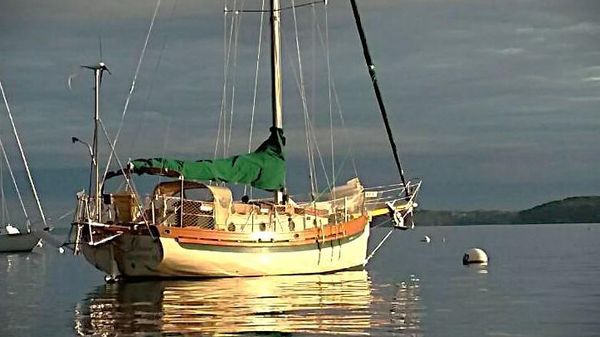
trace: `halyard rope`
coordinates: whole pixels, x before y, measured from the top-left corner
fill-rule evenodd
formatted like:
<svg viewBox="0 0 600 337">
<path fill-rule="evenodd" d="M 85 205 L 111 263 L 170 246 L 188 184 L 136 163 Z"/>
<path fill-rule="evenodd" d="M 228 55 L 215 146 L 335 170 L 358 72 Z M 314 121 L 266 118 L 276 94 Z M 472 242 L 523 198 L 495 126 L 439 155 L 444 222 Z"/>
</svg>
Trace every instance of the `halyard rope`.
<svg viewBox="0 0 600 337">
<path fill-rule="evenodd" d="M 118 130 L 112 143 L 109 138 L 109 143 L 112 150 L 109 155 L 106 167 L 104 173 L 104 177 L 107 174 L 111 163 L 114 152 L 114 149 L 119 138 L 121 132 L 124 125 L 124 121 L 127 110 L 132 96 L 135 88 L 135 86 L 146 51 L 148 46 L 150 37 L 153 29 L 154 24 L 158 14 L 161 3 L 161 0 L 157 0 L 156 6 L 147 32 L 143 48 L 142 49 L 134 75 L 127 98 L 126 99 L 121 118 Z"/>
<path fill-rule="evenodd" d="M 316 190 L 315 175 L 313 170 L 313 166 L 311 162 L 311 149 L 310 138 L 308 134 L 308 122 L 309 124 L 308 115 L 308 111 L 305 87 L 301 54 L 300 50 L 300 46 L 296 10 L 295 1 L 291 0 L 295 35 L 295 43 L 297 55 L 298 65 L 298 70 L 299 88 L 301 99 L 304 116 L 305 128 L 305 132 L 307 151 L 308 162 L 309 168 L 309 175 L 311 187 L 311 195 L 315 196 Z"/>
<path fill-rule="evenodd" d="M 252 149 L 252 143 L 254 122 L 256 105 L 257 96 L 258 88 L 258 79 L 260 67 L 260 63 L 262 47 L 262 41 L 263 29 L 265 0 L 262 0 L 261 8 L 261 12 L 257 52 L 257 57 L 255 75 L 254 81 L 253 98 L 251 113 L 251 117 L 249 130 L 248 149 L 248 153 L 250 153 Z M 247 195 L 248 185 L 244 185 L 244 195 Z M 252 189 L 250 186 L 250 198 L 252 198 Z"/>
</svg>

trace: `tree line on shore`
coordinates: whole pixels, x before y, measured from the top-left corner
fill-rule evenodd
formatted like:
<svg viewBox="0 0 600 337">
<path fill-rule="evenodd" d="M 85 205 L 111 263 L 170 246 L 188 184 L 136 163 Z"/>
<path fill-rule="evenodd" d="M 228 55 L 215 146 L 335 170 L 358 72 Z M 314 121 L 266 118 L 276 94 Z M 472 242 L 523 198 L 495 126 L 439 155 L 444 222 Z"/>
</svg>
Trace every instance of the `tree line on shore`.
<svg viewBox="0 0 600 337">
<path fill-rule="evenodd" d="M 527 209 L 518 211 L 485 210 L 463 211 L 433 210 L 418 209 L 415 214 L 415 221 L 417 225 L 428 226 L 463 225 L 526 224 L 580 223 L 600 223 L 600 196 L 578 196 L 549 202 Z"/>
</svg>

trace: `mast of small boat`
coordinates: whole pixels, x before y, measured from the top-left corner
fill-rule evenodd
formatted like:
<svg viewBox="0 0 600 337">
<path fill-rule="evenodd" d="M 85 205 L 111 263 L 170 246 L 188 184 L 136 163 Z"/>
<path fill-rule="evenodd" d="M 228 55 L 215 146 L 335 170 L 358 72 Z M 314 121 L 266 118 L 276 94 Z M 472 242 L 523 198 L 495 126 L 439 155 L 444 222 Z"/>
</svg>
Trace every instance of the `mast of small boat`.
<svg viewBox="0 0 600 337">
<path fill-rule="evenodd" d="M 100 112 L 99 109 L 100 87 L 102 79 L 102 75 L 104 71 L 110 72 L 103 62 L 99 62 L 97 65 L 91 66 L 83 66 L 83 67 L 94 71 L 95 89 L 94 87 L 95 95 L 94 124 L 94 127 L 91 156 L 94 175 L 93 179 L 94 181 L 94 204 L 95 210 L 94 217 L 97 222 L 101 222 L 101 199 L 100 190 L 101 192 L 98 153 L 99 155 L 98 146 L 98 135 L 100 118 L 99 117 Z"/>
<path fill-rule="evenodd" d="M 98 137 L 99 115 L 99 98 L 100 84 L 101 68 L 94 69 L 95 85 L 95 103 L 94 122 L 93 145 L 94 160 L 93 165 L 94 165 L 95 189 L 94 187 L 95 195 L 95 211 L 96 221 L 99 222 L 101 221 L 100 216 L 101 218 L 100 206 L 101 208 L 99 190 L 100 190 L 99 183 L 99 163 L 97 159 L 98 157 Z"/>
<path fill-rule="evenodd" d="M 272 93 L 272 103 L 273 127 L 279 129 L 283 129 L 282 95 L 281 57 L 281 45 L 280 22 L 280 0 L 271 0 L 271 71 Z M 274 196 L 274 200 L 275 204 L 280 204 L 283 200 L 283 195 L 282 191 L 275 191 Z"/>
<path fill-rule="evenodd" d="M 23 165 L 25 169 L 26 174 L 28 178 L 30 188 L 34 197 L 42 222 L 44 226 L 43 229 L 48 230 L 49 228 L 41 204 L 32 176 L 25 154 L 24 150 L 19 137 L 16 126 L 2 85 L 0 81 L 0 90 L 5 104 L 15 140 L 17 144 Z M 30 228 L 28 223 L 28 225 L 28 231 Z"/>
</svg>

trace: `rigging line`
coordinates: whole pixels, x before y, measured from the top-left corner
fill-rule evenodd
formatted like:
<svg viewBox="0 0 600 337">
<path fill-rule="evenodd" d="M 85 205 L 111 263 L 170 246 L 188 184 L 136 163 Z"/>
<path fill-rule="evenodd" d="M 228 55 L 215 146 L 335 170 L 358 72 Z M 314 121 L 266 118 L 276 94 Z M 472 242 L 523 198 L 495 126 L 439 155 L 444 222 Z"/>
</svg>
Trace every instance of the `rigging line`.
<svg viewBox="0 0 600 337">
<path fill-rule="evenodd" d="M 1 138 L 0 139 L 0 149 L 2 153 L 5 163 L 6 161 L 8 171 L 10 176 L 21 207 L 22 209 L 27 223 L 30 223 L 30 219 L 28 214 L 24 203 L 15 177 L 6 152 L 3 144 Z"/>
<path fill-rule="evenodd" d="M 231 16 L 231 23 L 229 33 L 229 39 L 227 49 L 227 61 L 226 59 L 227 67 L 227 83 L 231 82 L 230 68 L 232 67 L 231 61 L 232 59 L 231 53 L 235 48 L 235 35 L 236 23 L 238 15 L 235 14 Z M 229 85 L 228 83 L 226 89 L 227 91 L 224 97 L 225 103 L 223 113 L 223 123 L 222 127 L 223 137 L 223 157 L 227 157 L 227 133 L 228 117 L 227 113 L 228 103 L 227 94 L 229 91 Z M 234 0 L 233 4 L 233 8 L 237 8 L 237 0 Z"/>
<path fill-rule="evenodd" d="M 372 257 L 373 257 L 378 250 L 382 247 L 385 242 L 391 235 L 395 229 L 393 228 L 391 228 L 389 232 L 387 234 L 382 240 L 371 253 L 365 260 L 363 264 L 363 267 L 367 265 Z"/>
<path fill-rule="evenodd" d="M 224 63 L 224 72 L 223 93 L 219 121 L 217 138 L 215 146 L 214 158 L 217 158 L 218 149 L 221 136 L 221 132 L 223 132 L 223 156 L 225 156 L 226 132 L 227 117 L 225 112 L 227 108 L 227 93 L 229 74 L 229 70 L 232 45 L 235 16 L 231 16 L 231 22 L 229 30 L 227 28 L 227 11 L 224 14 L 224 54 L 225 58 Z M 234 9 L 237 5 L 237 0 L 233 2 Z M 229 39 L 227 39 L 227 34 L 229 31 Z"/>
<path fill-rule="evenodd" d="M 337 166 L 336 167 L 337 172 L 336 176 L 341 176 L 343 171 L 346 166 L 347 161 L 348 163 L 348 158 L 350 157 L 350 153 L 351 152 L 347 151 L 341 161 L 339 161 Z"/>
<path fill-rule="evenodd" d="M 236 90 L 237 68 L 237 63 L 239 48 L 239 36 L 241 24 L 242 16 L 240 15 L 236 15 L 236 28 L 234 46 L 233 68 L 232 79 L 232 89 L 230 109 L 229 128 L 226 151 L 226 155 L 228 155 L 230 150 L 231 144 L 232 133 L 234 110 L 235 112 L 235 96 Z M 242 8 L 243 8 L 245 1 L 242 4 Z"/>
<path fill-rule="evenodd" d="M 314 129 L 314 124 L 310 118 L 311 117 L 307 117 L 309 120 L 309 133 L 311 140 L 312 144 L 318 155 L 319 161 L 328 187 L 333 187 L 334 182 L 330 182 L 329 178 L 323 157 L 322 153 L 321 153 L 317 138 L 316 137 L 316 133 Z M 295 68 L 292 67 L 294 76 L 298 86 L 298 76 L 296 72 Z"/>
<path fill-rule="evenodd" d="M 309 174 L 309 178 L 311 189 L 311 199 L 314 200 L 316 193 L 318 189 L 315 172 L 316 172 L 316 167 L 314 157 L 313 144 L 311 143 L 310 128 L 310 121 L 308 115 L 305 114 L 304 116 L 305 134 L 307 150 L 307 154 Z"/>
<path fill-rule="evenodd" d="M 258 83 L 262 45 L 262 41 L 264 18 L 264 12 L 261 12 L 260 20 L 257 56 L 255 76 L 254 81 L 253 98 L 251 114 L 250 128 L 249 132 L 248 149 L 248 153 L 250 153 L 252 149 L 252 143 L 254 122 L 256 103 L 257 99 Z M 244 195 L 248 194 L 247 193 L 248 185 L 244 185 Z M 265 0 L 262 0 L 261 10 L 264 10 L 265 6 Z M 252 189 L 250 186 L 250 194 L 252 193 Z M 252 196 L 250 195 L 250 199 Z"/>
<path fill-rule="evenodd" d="M 316 193 L 318 190 L 318 181 L 316 175 L 316 171 L 317 171 L 315 162 L 314 147 L 315 147 L 311 140 L 311 136 L 310 134 L 311 130 L 310 125 L 310 120 L 309 116 L 305 116 L 305 124 L 308 156 L 309 162 L 309 171 L 311 182 L 311 188 L 313 191 L 312 197 L 314 198 Z"/>
<path fill-rule="evenodd" d="M 214 152 L 213 159 L 217 158 L 218 149 L 221 133 L 221 127 L 223 115 L 225 100 L 226 91 L 227 73 L 227 61 L 226 63 L 227 57 L 227 12 L 224 12 L 223 23 L 223 60 L 224 58 L 223 67 L 223 90 L 220 110 L 218 124 L 217 133 Z M 227 8 L 227 0 L 224 7 Z"/>
<path fill-rule="evenodd" d="M 308 133 L 313 145 L 317 152 L 324 175 L 328 186 L 330 186 L 329 178 L 327 174 L 327 170 L 316 138 L 313 124 L 310 119 L 310 117 L 306 116 L 309 121 L 308 126 L 309 124 L 309 131 Z M 292 62 L 290 58 L 289 54 L 285 53 L 286 57 L 287 63 L 290 67 L 294 76 L 295 81 L 298 88 L 300 91 L 299 77 L 297 71 Z M 287 41 L 284 34 L 282 34 L 282 40 L 287 48 Z"/>
<path fill-rule="evenodd" d="M 71 211 L 68 211 L 56 219 L 55 221 L 59 221 L 74 213 L 74 210 L 69 210 Z"/>
<path fill-rule="evenodd" d="M 330 182 L 322 155 L 320 151 L 311 120 L 309 115 L 305 113 L 305 118 L 308 122 L 308 127 L 307 136 L 314 149 L 316 149 L 324 175 L 326 182 L 327 186 L 330 186 Z M 294 66 L 289 54 L 285 53 L 286 57 L 287 63 L 291 69 L 293 74 L 296 85 L 299 91 L 300 91 L 299 75 L 298 75 L 296 67 Z M 309 153 L 309 161 L 313 160 L 312 161 L 313 175 L 316 186 L 316 177 L 315 175 L 316 171 L 314 161 L 314 156 L 312 148 Z M 284 34 L 282 34 L 282 39 L 287 48 L 287 41 Z M 313 200 L 317 196 L 313 194 Z M 322 192 L 317 194 L 320 195 L 325 192 Z M 315 192 L 319 190 L 315 188 Z"/>
<path fill-rule="evenodd" d="M 315 162 L 315 145 L 312 140 L 311 116 L 307 114 L 304 116 L 305 122 L 305 135 L 307 144 L 307 148 L 309 164 L 309 173 L 311 181 L 311 188 L 313 191 L 312 197 L 314 198 L 316 193 L 318 190 L 318 180 L 316 174 L 317 170 Z"/>
<path fill-rule="evenodd" d="M 331 73 L 330 50 L 329 32 L 328 15 L 328 6 L 325 6 L 325 30 L 326 50 L 325 48 L 326 56 L 327 71 L 328 85 L 328 94 L 329 110 L 330 132 L 331 156 L 331 165 L 332 179 L 334 185 L 336 181 L 335 168 L 334 136 L 333 123 L 332 99 L 331 80 Z M 335 193 L 332 189 L 333 193 L 333 199 L 335 199 Z"/>
<path fill-rule="evenodd" d="M 305 114 L 305 117 L 308 121 L 309 128 L 307 134 L 310 139 L 312 145 L 314 149 L 316 149 L 319 159 L 328 188 L 332 185 L 329 179 L 322 154 L 320 150 L 316 136 L 316 132 L 314 130 L 314 126 L 308 114 Z M 300 89 L 299 76 L 296 69 L 291 60 L 289 54 L 286 54 L 286 58 L 294 76 L 294 80 L 299 91 L 301 91 Z M 317 198 L 326 193 L 327 193 L 327 188 L 313 196 L 313 202 Z M 282 35 L 283 42 L 287 45 L 287 40 L 285 39 L 285 35 Z M 312 158 L 313 162 L 314 167 L 314 154 Z M 309 155 L 309 161 L 311 158 Z M 316 176 L 315 181 L 316 183 Z M 318 191 L 318 189 L 315 190 Z"/>
<path fill-rule="evenodd" d="M 0 80 L 0 90 L 2 94 L 5 105 L 16 142 L 18 146 L 22 161 L 24 167 L 26 171 L 32 193 L 36 202 L 39 213 L 45 228 L 49 228 L 48 227 L 46 220 L 41 204 L 29 167 L 16 127 L 14 121 L 8 102 L 6 96 L 3 86 Z"/>
<path fill-rule="evenodd" d="M 311 109 L 312 117 L 315 118 L 316 106 L 316 99 L 317 77 L 316 73 L 317 69 L 316 54 L 316 33 L 317 17 L 316 6 L 313 5 L 311 8 L 312 27 L 311 31 L 312 39 L 311 43 L 312 51 L 312 71 L 311 75 L 312 79 L 311 102 Z M 309 161 L 311 172 L 316 172 L 316 167 L 314 161 L 314 155 L 312 162 Z M 314 190 L 317 191 L 318 189 L 318 182 L 315 177 L 313 177 L 314 183 Z"/>
<path fill-rule="evenodd" d="M 309 174 L 309 179 L 311 186 L 311 192 L 310 196 L 312 201 L 314 201 L 318 190 L 318 180 L 316 174 L 316 170 L 314 150 L 314 145 L 312 141 L 313 137 L 311 134 L 311 115 L 307 106 L 305 85 L 303 81 L 301 85 L 299 82 L 298 75 L 293 67 L 295 80 L 302 98 L 303 106 L 305 130 L 305 134 L 307 150 L 307 154 Z M 314 98 L 314 81 L 315 77 L 313 73 L 313 89 L 312 112 L 313 118 L 315 114 L 314 109 L 315 109 Z M 299 34 L 296 31 L 296 40 Z M 299 59 L 301 64 L 301 55 L 299 55 Z M 289 61 L 290 65 L 293 62 Z M 299 50 L 298 46 L 296 50 Z M 303 77 L 303 71 L 301 73 Z M 314 66 L 314 59 L 313 64 Z"/>
<path fill-rule="evenodd" d="M 388 191 L 392 191 L 404 188 L 404 185 L 401 183 L 393 183 L 395 184 L 390 184 L 375 186 L 366 187 L 365 189 L 368 190 L 373 190 L 381 188 L 389 188 L 388 190 L 384 190 L 384 192 Z M 412 185 L 414 184 L 410 184 L 408 185 Z"/>
<path fill-rule="evenodd" d="M 164 34 L 160 51 L 153 72 L 151 73 L 152 77 L 150 79 L 150 87 L 146 99 L 145 105 L 147 106 L 151 98 L 154 91 L 155 84 L 154 77 L 158 70 L 161 64 L 163 55 L 166 48 L 168 34 Z M 173 16 L 178 4 L 178 0 L 174 0 L 167 22 L 168 25 L 171 25 Z"/>
<path fill-rule="evenodd" d="M 307 116 L 308 114 L 308 108 L 306 96 L 304 79 L 302 62 L 302 58 L 300 50 L 299 34 L 298 29 L 297 17 L 295 4 L 295 0 L 291 0 L 292 7 L 293 19 L 295 35 L 295 43 L 297 55 L 298 66 L 299 88 L 304 115 Z M 310 163 L 309 159 L 309 172 L 311 187 L 311 195 L 315 195 L 315 189 L 313 181 L 314 177 Z M 307 153 L 310 157 L 310 144 L 308 135 L 306 135 L 307 143 Z M 306 116 L 305 118 L 305 134 L 308 129 Z"/>
<path fill-rule="evenodd" d="M 120 160 L 112 143 L 111 144 L 111 139 L 103 122 L 100 118 L 99 123 L 101 126 L 105 137 L 111 147 L 111 153 L 114 153 L 114 157 L 117 162 L 119 169 L 123 172 L 125 172 L 125 167 Z M 137 190 L 134 185 L 132 180 L 125 174 L 122 174 L 126 182 L 127 186 L 129 186 L 134 193 L 133 196 L 136 203 L 141 211 L 143 207 L 141 200 L 139 199 Z M 145 214 L 142 212 L 141 214 L 147 225 L 147 220 Z M 102 184 L 104 186 L 104 178 Z"/>
<path fill-rule="evenodd" d="M 354 17 L 361 42 L 363 50 L 363 54 L 366 62 L 373 87 L 385 126 L 388 138 L 393 153 L 394 159 L 402 182 L 406 187 L 407 185 L 405 177 L 400 161 L 398 153 L 387 114 L 380 89 L 378 83 L 376 75 L 375 66 L 370 54 L 366 38 L 366 35 L 363 29 L 359 12 L 355 0 L 350 0 Z M 406 197 L 410 197 L 410 193 L 407 188 L 406 193 Z"/>
<path fill-rule="evenodd" d="M 340 119 L 342 128 L 344 132 L 348 139 L 352 139 L 346 127 L 345 118 L 343 117 L 343 113 L 337 89 L 336 81 L 334 76 L 331 76 L 331 87 L 338 112 Z M 350 151 L 352 164 L 354 171 L 355 175 L 358 176 L 358 172 L 355 157 L 353 142 L 348 142 L 348 146 Z M 315 29 L 319 34 L 321 46 L 324 50 L 326 49 L 325 42 L 322 31 L 321 26 L 318 21 L 314 23 Z"/>
<path fill-rule="evenodd" d="M 285 7 L 282 7 L 277 10 L 276 11 L 280 12 L 286 10 L 299 8 L 303 7 L 312 6 L 316 4 L 326 3 L 326 1 L 322 0 L 318 0 L 320 1 L 314 1 L 297 5 L 293 5 Z M 249 9 L 247 10 L 240 10 L 236 12 L 249 13 L 270 12 L 272 11 L 264 10 L 265 9 L 257 10 Z M 231 12 L 236 11 L 227 9 L 224 11 L 229 12 Z"/>
<path fill-rule="evenodd" d="M 103 177 L 105 177 L 108 172 L 114 153 L 114 149 L 119 138 L 121 132 L 124 125 L 124 121 L 126 113 L 128 109 L 131 98 L 135 89 L 136 82 L 141 68 L 142 63 L 146 53 L 150 38 L 159 10 L 161 4 L 161 0 L 157 0 L 152 18 L 146 35 L 144 43 L 136 68 L 128 94 L 125 103 L 122 113 L 121 118 L 117 132 L 114 139 L 110 145 L 111 149 L 106 166 Z"/>
<path fill-rule="evenodd" d="M 348 140 L 348 149 L 349 155 L 354 172 L 355 176 L 358 176 L 358 171 L 355 159 L 355 156 L 353 142 L 351 142 L 351 137 L 345 122 L 345 118 L 343 116 L 342 110 L 334 80 L 332 78 L 332 89 L 334 94 L 334 98 L 336 102 L 336 106 L 338 107 L 338 112 L 342 128 L 346 137 Z"/>
<path fill-rule="evenodd" d="M 0 164 L 0 190 L 1 206 L 1 219 L 2 223 L 0 224 L 4 225 L 6 222 L 6 217 L 7 209 L 4 190 L 3 166 L 3 165 Z"/>
<path fill-rule="evenodd" d="M 314 127 L 313 123 L 309 121 L 309 125 L 310 133 L 312 139 L 313 145 L 317 152 L 319 160 L 321 165 L 321 169 L 323 170 L 326 181 L 326 183 L 328 187 L 332 187 L 335 183 L 334 181 L 330 182 L 329 178 L 323 157 L 322 153 L 321 153 L 315 134 Z"/>
<path fill-rule="evenodd" d="M 135 122 L 131 122 L 131 127 L 135 126 L 135 128 L 132 133 L 133 135 L 130 140 L 130 143 L 128 147 L 122 146 L 121 149 L 125 148 L 129 148 L 132 153 L 137 141 L 143 134 L 147 120 L 150 119 L 146 113 L 143 113 L 141 118 L 136 119 Z M 151 121 L 148 123 L 151 124 Z"/>
<path fill-rule="evenodd" d="M 316 177 L 315 172 L 316 172 L 316 168 L 314 156 L 314 146 L 311 140 L 310 115 L 309 117 L 308 111 L 304 111 L 304 116 L 305 135 L 307 150 L 307 155 L 309 172 L 309 176 L 311 187 L 311 197 L 314 201 L 314 199 L 318 190 L 318 186 Z"/>
</svg>

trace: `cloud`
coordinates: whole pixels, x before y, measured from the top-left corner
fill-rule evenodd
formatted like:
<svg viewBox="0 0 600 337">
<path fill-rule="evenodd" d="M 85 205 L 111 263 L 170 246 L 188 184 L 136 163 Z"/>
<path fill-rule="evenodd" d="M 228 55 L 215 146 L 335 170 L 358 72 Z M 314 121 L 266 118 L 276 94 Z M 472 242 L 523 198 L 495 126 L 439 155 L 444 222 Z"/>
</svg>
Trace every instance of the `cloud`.
<svg viewBox="0 0 600 337">
<path fill-rule="evenodd" d="M 597 34 L 600 30 L 600 24 L 592 22 L 578 22 L 578 23 L 554 27 L 534 27 L 532 26 L 515 28 L 515 32 L 518 34 L 539 34 L 546 35 L 567 34 L 571 33 L 578 34 Z"/>
<path fill-rule="evenodd" d="M 598 182 L 599 162 L 588 159 L 597 156 L 597 114 L 600 46 L 595 41 L 600 25 L 593 2 L 573 6 L 566 0 L 505 1 L 492 4 L 482 0 L 384 0 L 373 0 L 359 5 L 392 126 L 406 172 L 425 178 L 423 205 L 444 205 L 451 208 L 497 206 L 518 208 L 561 194 L 588 193 Z M 75 80 L 72 92 L 66 89 L 66 78 L 80 65 L 98 61 L 98 36 L 102 36 L 103 56 L 113 72 L 103 83 L 102 118 L 112 135 L 116 130 L 154 7 L 155 1 L 8 0 L 0 2 L 0 73 L 34 169 L 81 167 L 85 175 L 87 163 L 85 149 L 76 149 L 68 142 L 71 136 L 90 138 L 93 100 L 91 74 L 83 73 Z M 177 0 L 164 0 L 129 109 L 118 150 L 121 158 L 162 155 L 194 158 L 212 156 L 221 106 L 223 78 L 223 1 Z M 331 64 L 348 131 L 335 130 L 336 153 L 346 156 L 348 144 L 353 146 L 361 172 L 370 183 L 397 180 L 390 151 L 370 83 L 348 2 L 330 1 L 328 10 Z M 329 152 L 329 114 L 327 68 L 320 42 L 312 43 L 314 21 L 309 7 L 298 11 L 307 97 L 323 152 Z M 232 143 L 232 152 L 246 150 L 252 100 L 259 14 L 241 15 Z M 296 60 L 291 11 L 284 13 L 285 109 L 285 121 L 290 157 L 299 162 L 305 154 L 304 128 L 301 102 L 288 62 Z M 261 141 L 270 123 L 269 57 L 263 54 L 260 72 L 254 145 Z M 298 164 L 297 176 L 303 177 L 305 167 Z M 230 111 L 232 94 L 229 90 L 226 111 Z M 260 1 L 247 1 L 246 7 L 258 6 Z M 324 27 L 322 11 L 315 19 Z M 554 161 L 567 156 L 570 160 Z"/>
<path fill-rule="evenodd" d="M 510 56 L 521 54 L 526 50 L 522 48 L 518 48 L 510 47 L 511 48 L 497 49 L 485 49 L 482 51 L 489 53 Z"/>
<path fill-rule="evenodd" d="M 600 30 L 600 24 L 589 22 L 581 22 L 574 25 L 569 26 L 559 29 L 559 31 L 571 33 L 590 34 L 597 34 Z"/>
<path fill-rule="evenodd" d="M 567 100 L 571 102 L 596 102 L 600 101 L 600 96 L 583 96 L 581 97 L 568 97 Z"/>
</svg>

